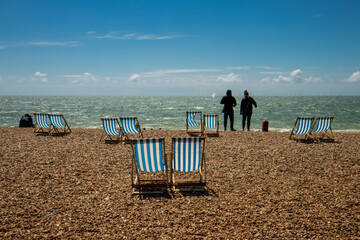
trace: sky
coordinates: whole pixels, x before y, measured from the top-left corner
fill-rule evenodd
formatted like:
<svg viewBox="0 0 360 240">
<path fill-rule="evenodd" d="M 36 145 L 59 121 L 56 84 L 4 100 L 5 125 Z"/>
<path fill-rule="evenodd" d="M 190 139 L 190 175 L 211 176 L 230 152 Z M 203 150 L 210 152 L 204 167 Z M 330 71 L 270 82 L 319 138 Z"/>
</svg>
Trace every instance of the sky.
<svg viewBox="0 0 360 240">
<path fill-rule="evenodd" d="M 234 95 L 241 95 L 245 89 L 252 95 L 264 96 L 329 95 L 360 95 L 360 1 L 356 0 L 290 0 L 251 0 L 247 1 L 155 0 L 148 1 L 96 0 L 0 0 L 0 95 L 61 95 L 132 96 L 209 96 L 213 93 L 219 96 L 224 95 L 227 89 L 231 89 Z"/>
</svg>

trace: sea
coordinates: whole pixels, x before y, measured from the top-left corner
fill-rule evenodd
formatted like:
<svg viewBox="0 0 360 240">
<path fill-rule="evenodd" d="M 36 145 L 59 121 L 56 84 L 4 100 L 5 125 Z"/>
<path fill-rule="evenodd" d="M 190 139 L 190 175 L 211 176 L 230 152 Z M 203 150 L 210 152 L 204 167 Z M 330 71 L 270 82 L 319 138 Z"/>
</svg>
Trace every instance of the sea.
<svg viewBox="0 0 360 240">
<path fill-rule="evenodd" d="M 139 96 L 32 96 L 0 96 L 0 127 L 17 127 L 21 118 L 24 114 L 29 113 L 33 116 L 33 112 L 44 113 L 62 113 L 72 128 L 102 128 L 101 118 L 106 117 L 136 116 L 142 128 L 151 129 L 181 130 L 186 129 L 186 111 L 200 111 L 204 114 L 220 114 L 220 130 L 223 130 L 223 118 L 221 100 L 221 96 Z M 360 96 L 253 96 L 257 103 L 258 107 L 254 109 L 251 122 L 251 130 L 260 130 L 264 120 L 269 121 L 269 131 L 289 131 L 293 126 L 297 117 L 313 117 L 334 116 L 332 127 L 333 131 L 360 131 Z M 235 97 L 238 104 L 234 109 L 235 115 L 234 129 L 241 130 L 240 97 Z"/>
</svg>

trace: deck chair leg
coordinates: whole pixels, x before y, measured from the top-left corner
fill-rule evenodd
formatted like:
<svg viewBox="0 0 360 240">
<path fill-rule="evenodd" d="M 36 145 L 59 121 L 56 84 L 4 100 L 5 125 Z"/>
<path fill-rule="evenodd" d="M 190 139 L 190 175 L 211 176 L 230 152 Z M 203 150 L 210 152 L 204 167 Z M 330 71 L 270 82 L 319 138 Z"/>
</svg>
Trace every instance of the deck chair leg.
<svg viewBox="0 0 360 240">
<path fill-rule="evenodd" d="M 289 138 L 290 140 L 293 134 L 297 123 L 299 119 L 300 118 L 297 118 L 292 130 L 291 131 Z"/>
<path fill-rule="evenodd" d="M 323 138 L 326 136 L 328 139 L 333 140 L 334 140 L 334 136 L 331 128 L 329 129 L 330 131 L 330 133 L 328 133 L 328 130 L 323 133 Z"/>
</svg>

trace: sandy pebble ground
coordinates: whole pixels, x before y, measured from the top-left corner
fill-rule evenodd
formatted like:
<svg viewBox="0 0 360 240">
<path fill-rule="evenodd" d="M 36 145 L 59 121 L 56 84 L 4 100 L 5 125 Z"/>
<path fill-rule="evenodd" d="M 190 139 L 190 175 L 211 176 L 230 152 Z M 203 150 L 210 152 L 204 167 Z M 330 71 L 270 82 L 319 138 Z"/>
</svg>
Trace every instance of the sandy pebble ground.
<svg viewBox="0 0 360 240">
<path fill-rule="evenodd" d="M 132 152 L 129 144 L 106 144 L 100 140 L 103 131 L 99 129 L 76 129 L 68 136 L 36 136 L 32 129 L 0 128 L 0 239 L 208 239 L 360 239 L 360 133 L 335 133 L 335 142 L 306 143 L 289 140 L 289 133 L 269 132 L 220 132 L 220 138 L 206 138 L 207 190 L 203 193 L 182 193 L 170 191 L 166 194 L 134 196 L 130 185 L 131 161 Z M 145 137 L 165 137 L 168 162 L 171 149 L 171 137 L 186 136 L 185 131 L 165 130 L 144 130 Z"/>
</svg>

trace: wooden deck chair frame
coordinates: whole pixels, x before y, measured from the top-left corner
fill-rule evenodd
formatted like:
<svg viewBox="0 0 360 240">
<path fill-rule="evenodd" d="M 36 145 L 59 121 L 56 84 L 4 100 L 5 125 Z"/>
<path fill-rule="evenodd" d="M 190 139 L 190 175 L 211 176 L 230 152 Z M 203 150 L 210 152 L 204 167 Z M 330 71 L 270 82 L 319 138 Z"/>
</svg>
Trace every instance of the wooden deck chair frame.
<svg viewBox="0 0 360 240">
<path fill-rule="evenodd" d="M 142 133 L 140 125 L 137 117 L 119 117 L 121 125 L 123 132 L 124 132 L 125 140 L 130 141 L 129 134 L 137 134 L 140 136 L 137 136 L 143 138 L 143 133 Z M 134 125 L 135 129 L 136 127 L 135 132 L 137 129 L 138 133 L 134 132 L 130 132 L 133 131 L 135 130 L 130 128 L 133 126 L 127 127 L 129 126 L 124 126 L 123 121 L 128 119 L 133 119 L 135 122 L 135 127 Z"/>
<path fill-rule="evenodd" d="M 49 124 L 49 117 L 47 113 L 34 113 L 35 121 L 35 126 L 34 133 L 46 134 L 50 134 L 52 130 L 52 126 L 50 122 Z"/>
<path fill-rule="evenodd" d="M 219 135 L 219 115 L 217 114 L 204 114 L 203 117 L 203 135 L 211 137 L 211 136 L 215 136 L 218 137 Z M 207 122 L 208 120 L 208 118 L 212 118 L 215 117 L 216 119 L 214 122 L 213 118 L 212 121 Z M 215 128 L 212 126 L 216 125 L 216 127 Z M 210 127 L 205 127 L 208 125 Z M 211 129 L 216 129 L 214 130 L 209 130 Z"/>
<path fill-rule="evenodd" d="M 174 191 L 205 191 L 206 181 L 206 172 L 205 149 L 205 137 L 187 137 L 183 138 L 179 137 L 173 137 L 172 140 L 171 163 L 170 172 L 170 185 Z M 181 151 L 183 151 L 181 155 L 187 157 L 192 155 L 186 150 L 189 150 L 189 146 L 184 145 L 183 143 L 188 143 L 190 138 L 192 142 L 196 141 L 200 141 L 201 152 L 198 153 L 201 161 L 199 164 L 198 169 L 191 169 L 191 161 L 188 161 L 188 164 L 185 163 L 188 159 L 184 161 L 178 160 L 178 166 L 175 167 L 177 159 L 176 155 Z M 176 177 L 177 173 L 175 172 L 183 172 L 183 176 L 187 173 L 192 172 L 196 175 L 198 174 L 198 179 L 184 179 L 182 176 L 182 179 Z M 190 171 L 186 170 L 187 167 Z M 181 165 L 181 161 L 184 165 Z"/>
<path fill-rule="evenodd" d="M 56 134 L 63 135 L 71 133 L 70 124 L 69 126 L 65 118 L 62 114 L 48 114 L 52 127 L 51 135 L 52 134 Z"/>
<path fill-rule="evenodd" d="M 297 118 L 293 127 L 290 134 L 289 139 L 293 139 L 292 138 L 297 140 L 301 140 L 301 138 L 295 138 L 292 136 L 298 135 L 302 135 L 304 136 L 303 140 L 312 140 L 314 139 L 313 135 L 313 131 L 314 117 L 297 117 Z M 309 129 L 310 130 L 303 133 L 297 133 L 296 134 L 295 129 L 298 123 L 300 124 L 300 120 L 301 122 L 303 120 L 311 120 L 311 121 L 310 125 L 307 125 L 307 129 Z M 298 128 L 300 127 L 299 125 Z"/>
<path fill-rule="evenodd" d="M 118 119 L 116 118 L 101 118 L 102 123 L 104 132 L 100 140 L 100 141 L 104 140 L 106 142 L 117 142 L 122 141 L 124 137 L 122 129 Z M 112 126 L 116 128 L 117 135 L 108 133 L 105 129 L 104 121 L 113 121 L 116 126 Z M 116 133 L 114 132 L 115 130 L 113 129 L 112 128 L 113 133 Z"/>
<path fill-rule="evenodd" d="M 140 139 L 136 139 L 130 140 L 131 144 L 132 152 L 131 177 L 131 183 L 133 190 L 133 194 L 150 194 L 163 193 L 167 191 L 169 185 L 168 176 L 168 168 L 166 159 L 165 142 L 164 138 L 144 138 Z M 154 177 L 148 177 L 154 174 L 162 175 L 162 179 L 158 176 Z M 142 143 L 146 145 L 146 147 L 141 147 Z M 158 154 L 154 155 L 155 151 Z"/>
<path fill-rule="evenodd" d="M 203 127 L 202 112 L 200 111 L 187 111 L 186 114 L 186 130 L 187 134 L 192 135 L 202 135 L 203 133 Z M 191 127 L 197 126 L 198 125 L 190 126 L 189 125 L 189 120 L 188 118 L 189 114 L 195 114 L 195 115 L 199 114 L 200 118 L 200 122 L 195 122 L 199 124 L 199 129 L 192 129 Z"/>
<path fill-rule="evenodd" d="M 318 140 L 323 139 L 326 137 L 330 140 L 334 141 L 334 137 L 331 126 L 333 121 L 334 117 L 317 117 L 315 121 L 313 126 L 314 138 Z M 319 130 L 319 124 L 323 119 L 327 119 L 330 120 L 329 127 L 321 129 L 321 126 Z M 319 138 L 318 135 L 321 135 Z"/>
</svg>

